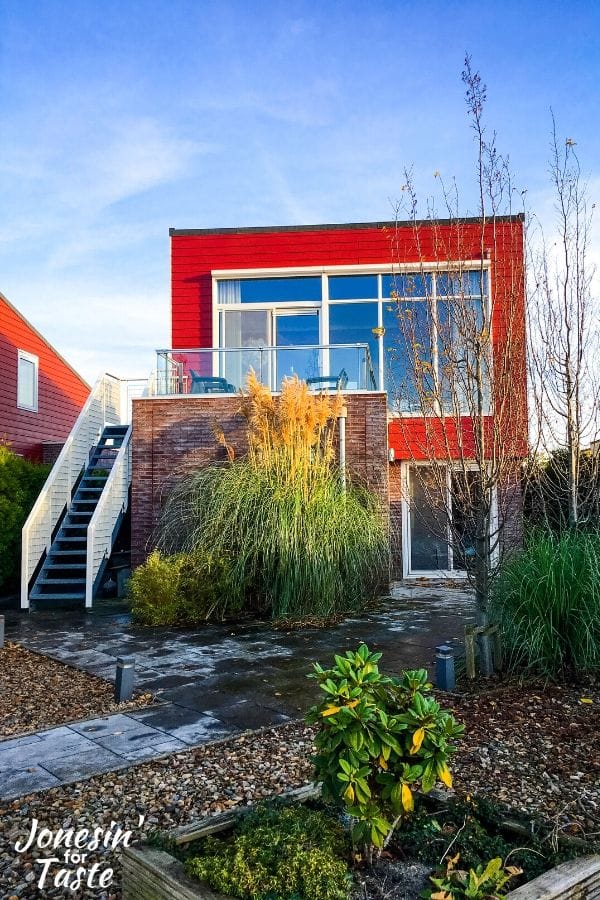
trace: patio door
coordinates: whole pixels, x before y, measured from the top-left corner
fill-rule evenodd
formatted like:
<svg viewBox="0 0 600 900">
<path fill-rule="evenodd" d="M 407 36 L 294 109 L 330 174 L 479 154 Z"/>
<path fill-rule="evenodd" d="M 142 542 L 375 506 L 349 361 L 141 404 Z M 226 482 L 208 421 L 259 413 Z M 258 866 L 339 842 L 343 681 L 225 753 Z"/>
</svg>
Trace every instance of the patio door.
<svg viewBox="0 0 600 900">
<path fill-rule="evenodd" d="M 434 465 L 405 464 L 403 484 L 403 540 L 404 574 L 424 576 L 447 573 L 464 573 L 471 567 L 475 554 L 475 523 L 479 481 L 476 471 L 461 471 L 442 464 Z"/>
<path fill-rule="evenodd" d="M 283 377 L 295 375 L 302 379 L 318 376 L 320 372 L 320 363 L 318 346 L 320 342 L 319 310 L 315 309 L 304 310 L 276 311 L 274 315 L 274 343 L 277 348 L 276 361 L 275 389 L 279 389 Z"/>
</svg>

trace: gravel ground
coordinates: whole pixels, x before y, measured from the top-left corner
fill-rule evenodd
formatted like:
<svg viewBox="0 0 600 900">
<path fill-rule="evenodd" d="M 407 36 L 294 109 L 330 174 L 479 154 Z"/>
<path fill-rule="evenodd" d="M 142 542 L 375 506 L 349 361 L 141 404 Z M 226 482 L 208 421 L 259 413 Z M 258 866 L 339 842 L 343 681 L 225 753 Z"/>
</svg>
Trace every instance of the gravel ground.
<svg viewBox="0 0 600 900">
<path fill-rule="evenodd" d="M 21 735 L 75 721 L 147 706 L 153 699 L 151 694 L 137 695 L 130 703 L 118 704 L 113 701 L 114 686 L 105 680 L 28 650 L 17 644 L 8 642 L 0 652 L 0 691 L 2 698 L 0 706 L 0 739 Z"/>
<path fill-rule="evenodd" d="M 15 853 L 15 840 L 23 841 L 31 830 L 33 817 L 39 820 L 40 828 L 109 828 L 112 822 L 133 830 L 134 839 L 151 830 L 185 824 L 206 814 L 274 794 L 309 781 L 312 729 L 298 723 L 293 723 L 192 750 L 74 785 L 53 789 L 0 807 L 0 888 L 3 897 L 65 897 L 65 887 L 55 888 L 51 881 L 40 891 L 36 884 L 41 871 L 30 852 Z M 467 728 L 467 736 L 453 762 L 456 790 L 485 794 L 530 813 L 545 815 L 559 830 L 592 837 L 600 819 L 600 761 L 597 755 L 597 736 L 600 731 L 600 690 L 593 688 L 547 686 L 499 688 L 485 694 L 447 698 Z M 88 888 L 73 892 L 69 896 L 116 900 L 120 896 L 118 851 L 91 850 L 84 864 L 89 869 L 95 861 L 115 869 L 114 881 L 108 889 Z M 47 849 L 35 853 L 40 857 L 57 856 L 61 861 L 50 869 L 54 878 L 63 862 L 64 848 L 55 853 Z M 145 818 L 142 828 L 137 825 L 142 814 Z"/>
</svg>

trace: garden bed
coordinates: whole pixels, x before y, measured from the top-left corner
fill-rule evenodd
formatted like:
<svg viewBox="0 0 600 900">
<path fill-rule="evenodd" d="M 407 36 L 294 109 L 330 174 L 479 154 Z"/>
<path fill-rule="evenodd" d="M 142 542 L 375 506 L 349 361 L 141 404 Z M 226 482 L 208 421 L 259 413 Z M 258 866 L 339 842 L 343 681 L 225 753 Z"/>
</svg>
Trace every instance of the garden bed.
<svg viewBox="0 0 600 900">
<path fill-rule="evenodd" d="M 152 702 L 152 694 L 139 693 L 128 703 L 117 704 L 114 700 L 114 685 L 108 681 L 29 650 L 16 643 L 7 642 L 4 648 L 0 649 L 0 692 L 2 699 L 0 714 L 0 740 L 33 732 L 76 721 L 144 707 Z"/>
<path fill-rule="evenodd" d="M 448 844 L 457 846 L 474 860 L 485 859 L 488 849 L 485 840 L 489 840 L 489 852 L 498 852 L 501 832 L 493 836 L 484 830 L 480 823 L 490 824 L 478 812 L 475 817 L 476 803 L 465 816 L 461 827 L 458 823 L 464 812 L 464 805 L 445 798 L 428 798 L 427 809 L 423 808 L 419 820 L 410 825 L 407 835 L 398 834 L 380 860 L 372 867 L 359 863 L 353 870 L 353 887 L 348 886 L 348 897 L 357 900 L 417 900 L 425 887 L 433 888 L 428 876 L 439 861 L 435 857 L 436 829 L 441 829 L 437 837 L 447 854 Z M 219 893 L 204 881 L 190 876 L 196 854 L 202 854 L 208 838 L 211 853 L 216 847 L 231 844 L 232 834 L 249 813 L 248 809 L 211 816 L 162 836 L 154 836 L 152 843 L 126 850 L 123 859 L 123 900 L 219 900 L 232 895 Z M 539 848 L 528 853 L 523 835 L 515 831 L 512 850 L 504 850 L 505 856 L 512 852 L 514 862 L 530 865 L 536 877 L 529 880 L 520 875 L 521 886 L 506 895 L 517 900 L 591 897 L 600 896 L 600 855 L 586 856 L 561 862 L 549 869 L 547 859 L 558 859 L 569 853 L 564 840 L 556 853 L 549 844 L 545 867 L 540 861 L 539 847 L 543 847 L 543 841 L 531 840 L 530 844 Z M 314 807 L 317 790 L 311 786 L 288 792 L 286 807 L 276 806 L 275 812 L 297 810 L 300 802 Z M 282 867 L 286 880 L 291 876 L 288 862 Z M 316 800 L 318 815 L 325 815 L 322 804 Z M 509 818 L 504 811 L 497 810 L 499 817 Z M 248 869 L 248 878 L 255 874 L 252 866 Z M 278 846 L 273 859 L 283 851 Z M 320 866 L 327 866 L 327 861 L 319 859 Z M 312 896 L 323 896 L 318 888 Z"/>
</svg>

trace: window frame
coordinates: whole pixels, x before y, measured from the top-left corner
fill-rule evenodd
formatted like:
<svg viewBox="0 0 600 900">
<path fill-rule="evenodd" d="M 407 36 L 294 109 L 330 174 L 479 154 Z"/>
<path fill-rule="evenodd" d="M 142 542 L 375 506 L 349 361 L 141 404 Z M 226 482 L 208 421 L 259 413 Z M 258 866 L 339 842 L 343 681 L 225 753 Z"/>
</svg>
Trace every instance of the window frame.
<svg viewBox="0 0 600 900">
<path fill-rule="evenodd" d="M 454 549 L 452 545 L 450 525 L 448 525 L 448 557 L 450 568 L 437 570 L 411 570 L 411 543 L 410 512 L 411 496 L 410 469 L 419 467 L 444 466 L 446 470 L 446 480 L 447 502 L 451 492 L 451 478 L 453 473 L 467 471 L 477 471 L 477 462 L 457 461 L 452 463 L 448 461 L 434 461 L 430 460 L 404 460 L 399 463 L 401 468 L 400 476 L 401 494 L 401 530 L 402 564 L 403 579 L 420 578 L 450 578 L 467 580 L 469 576 L 466 569 L 453 568 L 454 560 Z M 493 488 L 490 527 L 490 535 L 498 533 L 498 496 L 497 487 Z M 497 565 L 499 554 L 499 549 L 497 542 L 491 554 L 492 565 Z"/>
<path fill-rule="evenodd" d="M 482 308 L 492 334 L 491 307 L 491 261 L 471 259 L 462 261 L 387 263 L 356 265 L 258 268 L 216 269 L 211 271 L 212 285 L 212 316 L 213 340 L 215 347 L 223 347 L 220 312 L 241 308 L 270 310 L 272 320 L 278 309 L 286 310 L 318 308 L 320 312 L 320 343 L 324 346 L 329 344 L 329 309 L 331 305 L 376 302 L 378 306 L 377 328 L 383 328 L 383 304 L 390 301 L 383 293 L 383 275 L 398 276 L 409 274 L 433 275 L 458 273 L 461 277 L 464 273 L 483 270 L 486 274 L 487 294 L 482 297 Z M 321 301 L 290 301 L 238 304 L 219 303 L 218 282 L 224 280 L 240 280 L 246 278 L 271 278 L 310 276 L 320 275 L 322 280 Z M 361 298 L 334 300 L 329 299 L 329 277 L 340 275 L 377 275 L 377 298 Z M 377 376 L 381 391 L 386 391 L 385 374 L 384 334 L 377 336 L 379 351 Z M 422 410 L 402 411 L 388 402 L 388 412 L 392 418 L 423 418 Z M 432 303 L 437 328 L 437 299 L 454 300 L 458 295 L 442 298 L 437 297 L 437 280 L 434 276 L 432 280 L 432 296 L 415 299 Z M 438 343 L 436 339 L 431 347 L 436 368 L 438 363 Z M 323 365 L 327 365 L 328 351 L 324 350 Z M 488 414 L 492 414 L 491 404 Z"/>
<path fill-rule="evenodd" d="M 36 355 L 24 350 L 18 349 L 17 354 L 17 379 L 16 402 L 17 408 L 29 412 L 38 412 L 39 390 L 39 357 Z M 33 395 L 32 404 L 26 403 L 20 401 L 21 369 L 21 362 L 25 362 L 33 365 Z"/>
</svg>

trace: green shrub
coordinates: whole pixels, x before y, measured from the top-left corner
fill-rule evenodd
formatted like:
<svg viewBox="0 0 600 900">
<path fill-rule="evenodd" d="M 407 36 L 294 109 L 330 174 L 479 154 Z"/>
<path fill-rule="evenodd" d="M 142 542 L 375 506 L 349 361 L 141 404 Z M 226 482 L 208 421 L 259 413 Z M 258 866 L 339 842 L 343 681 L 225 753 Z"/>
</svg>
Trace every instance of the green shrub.
<svg viewBox="0 0 600 900">
<path fill-rule="evenodd" d="M 265 803 L 244 818 L 232 840 L 227 841 L 208 838 L 204 843 L 201 853 L 188 861 L 186 867 L 190 874 L 206 882 L 220 893 L 241 898 L 263 898 L 267 900 L 347 900 L 351 879 L 344 859 L 348 850 L 345 834 L 340 823 L 323 812 L 309 809 L 303 806 L 286 806 L 280 803 Z"/>
<path fill-rule="evenodd" d="M 130 592 L 132 600 L 132 612 L 135 618 L 143 624 L 156 626 L 216 620 L 220 620 L 238 612 L 231 583 L 231 567 L 228 557 L 218 557 L 214 554 L 192 555 L 182 553 L 164 557 L 157 549 L 148 558 L 146 562 L 135 570 L 130 581 Z"/>
<path fill-rule="evenodd" d="M 281 398 L 276 402 L 262 385 L 250 381 L 247 408 L 249 451 L 246 457 L 233 460 L 233 451 L 228 446 L 229 462 L 202 468 L 179 484 L 167 502 L 161 527 L 160 547 L 167 552 L 212 553 L 232 560 L 233 587 L 238 603 L 270 613 L 274 618 L 301 618 L 307 616 L 326 616 L 363 607 L 377 592 L 388 573 L 389 545 L 386 525 L 375 498 L 367 490 L 350 482 L 344 490 L 333 448 L 333 427 L 336 411 L 333 399 L 310 393 L 304 383 L 291 379 L 284 381 Z"/>
<path fill-rule="evenodd" d="M 509 881 L 522 872 L 520 868 L 513 866 L 504 866 L 501 858 L 497 857 L 482 865 L 466 870 L 458 867 L 459 854 L 447 860 L 445 873 L 438 877 L 430 877 L 432 882 L 436 889 L 424 892 L 423 896 L 428 897 L 432 900 L 442 900 L 465 897 L 475 900 L 498 900 L 506 896 L 505 889 Z"/>
<path fill-rule="evenodd" d="M 21 531 L 27 517 L 50 471 L 49 466 L 31 462 L 15 454 L 6 443 L 0 442 L 0 588 L 14 588 L 18 583 L 21 552 Z"/>
<path fill-rule="evenodd" d="M 527 538 L 524 550 L 507 561 L 502 568 L 494 589 L 491 612 L 501 626 L 505 660 L 508 670 L 514 672 L 531 671 L 554 677 L 597 669 L 600 665 L 600 533 L 568 530 L 558 535 L 537 529 Z"/>
<path fill-rule="evenodd" d="M 363 643 L 356 652 L 347 651 L 345 656 L 335 656 L 335 667 L 325 670 L 317 664 L 314 675 L 326 697 L 308 712 L 307 723 L 320 725 L 315 741 L 317 753 L 314 759 L 316 780 L 322 783 L 324 797 L 343 802 L 356 823 L 353 829 L 353 839 L 366 845 L 369 857 L 373 846 L 382 847 L 396 824 L 410 815 L 414 807 L 413 791 L 418 784 L 423 792 L 428 793 L 438 781 L 448 787 L 453 786 L 448 761 L 456 740 L 464 730 L 449 712 L 442 711 L 436 700 L 426 695 L 431 689 L 425 670 L 406 671 L 400 679 L 381 676 L 377 664 L 382 654 L 372 653 Z"/>
</svg>

